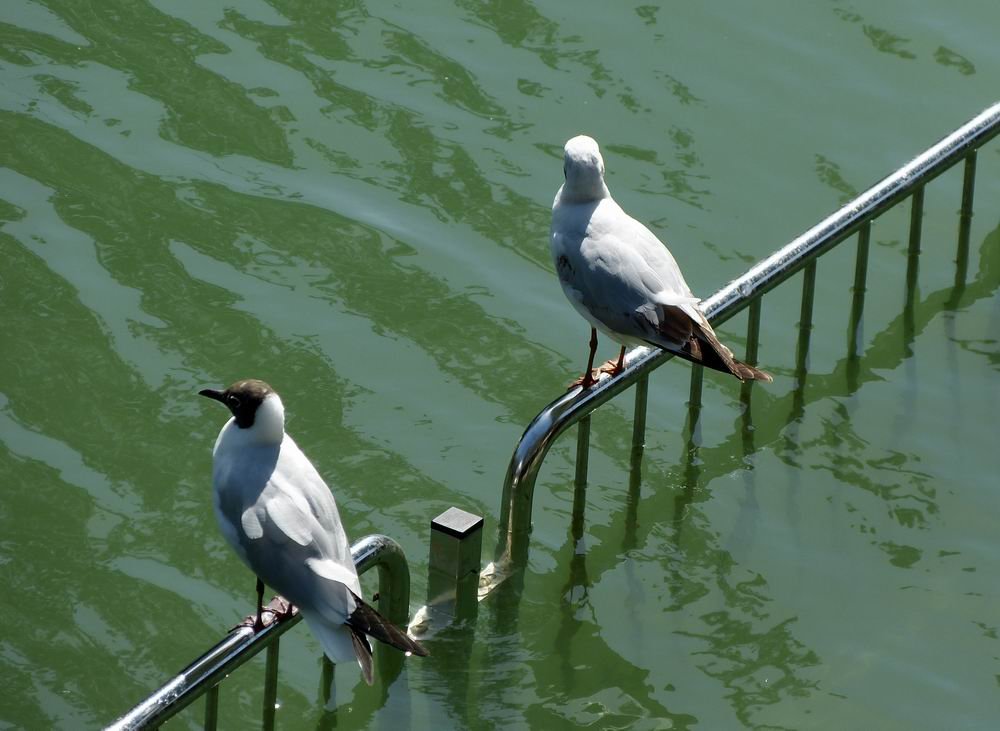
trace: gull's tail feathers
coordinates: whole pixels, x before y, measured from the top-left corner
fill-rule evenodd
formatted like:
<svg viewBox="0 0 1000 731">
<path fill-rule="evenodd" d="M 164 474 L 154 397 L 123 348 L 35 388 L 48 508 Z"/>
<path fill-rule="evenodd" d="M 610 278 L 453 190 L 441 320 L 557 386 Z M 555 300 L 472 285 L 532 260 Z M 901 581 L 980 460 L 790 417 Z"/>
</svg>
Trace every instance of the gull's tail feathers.
<svg viewBox="0 0 1000 731">
<path fill-rule="evenodd" d="M 365 634 L 351 627 L 349 627 L 352 642 L 357 659 L 361 668 L 364 679 L 370 687 L 373 683 L 373 662 L 372 647 Z"/>
<path fill-rule="evenodd" d="M 692 317 L 680 307 L 662 306 L 659 324 L 659 334 L 667 341 L 654 343 L 690 361 L 715 370 L 732 375 L 741 381 L 752 380 L 773 382 L 772 375 L 734 358 L 732 351 L 719 341 L 714 331 L 703 315 L 697 319 Z"/>
<path fill-rule="evenodd" d="M 719 341 L 711 327 L 695 322 L 695 331 L 685 347 L 700 355 L 700 359 L 692 358 L 690 359 L 710 368 L 733 375 L 741 381 L 754 380 L 769 382 L 774 381 L 771 375 L 750 365 L 735 359 L 731 351 Z"/>
<path fill-rule="evenodd" d="M 346 624 L 356 634 L 368 635 L 382 642 L 405 652 L 420 656 L 425 656 L 429 654 L 422 645 L 386 619 L 373 608 L 352 592 L 357 608 L 348 618 Z"/>
<path fill-rule="evenodd" d="M 345 624 L 333 625 L 319 615 L 299 609 L 313 635 L 317 638 L 323 648 L 325 655 L 334 663 L 346 663 L 353 659 L 357 660 L 367 685 L 373 684 L 372 659 L 372 648 L 363 634 L 359 636 L 355 630 Z"/>
</svg>

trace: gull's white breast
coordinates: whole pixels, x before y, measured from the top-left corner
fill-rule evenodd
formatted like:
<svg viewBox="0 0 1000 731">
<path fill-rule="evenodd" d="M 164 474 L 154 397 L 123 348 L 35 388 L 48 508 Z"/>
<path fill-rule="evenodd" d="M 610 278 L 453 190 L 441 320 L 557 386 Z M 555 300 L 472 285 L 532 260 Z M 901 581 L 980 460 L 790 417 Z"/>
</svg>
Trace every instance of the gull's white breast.
<svg viewBox="0 0 1000 731">
<path fill-rule="evenodd" d="M 231 421 L 222 429 L 214 454 L 213 476 L 215 513 L 222 533 L 238 555 L 255 574 L 294 604 L 331 622 L 343 623 L 356 607 L 348 589 L 361 596 L 360 584 L 333 495 L 318 473 L 290 436 L 285 433 L 279 445 L 255 442 L 249 429 L 240 429 Z"/>
</svg>

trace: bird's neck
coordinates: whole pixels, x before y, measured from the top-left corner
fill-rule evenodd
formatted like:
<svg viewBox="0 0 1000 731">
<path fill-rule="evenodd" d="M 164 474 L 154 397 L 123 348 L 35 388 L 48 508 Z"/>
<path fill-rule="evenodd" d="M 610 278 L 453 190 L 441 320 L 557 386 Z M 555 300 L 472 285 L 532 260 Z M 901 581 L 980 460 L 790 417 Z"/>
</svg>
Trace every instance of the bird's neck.
<svg viewBox="0 0 1000 731">
<path fill-rule="evenodd" d="M 580 176 L 580 178 L 565 182 L 557 193 L 555 205 L 562 203 L 567 204 L 595 203 L 606 198 L 610 198 L 610 192 L 601 176 Z"/>
<path fill-rule="evenodd" d="M 217 440 L 215 451 L 218 453 L 220 449 L 224 452 L 250 445 L 273 446 L 280 445 L 284 437 L 284 415 L 283 406 L 278 396 L 272 393 L 267 396 L 258 408 L 254 416 L 254 422 L 250 427 L 242 428 L 237 425 L 235 418 L 231 418 L 222 429 Z"/>
<path fill-rule="evenodd" d="M 259 443 L 270 444 L 280 444 L 284 435 L 284 414 L 283 405 L 277 394 L 271 393 L 263 401 L 257 409 L 254 419 L 254 423 L 249 429 L 254 440 Z"/>
</svg>

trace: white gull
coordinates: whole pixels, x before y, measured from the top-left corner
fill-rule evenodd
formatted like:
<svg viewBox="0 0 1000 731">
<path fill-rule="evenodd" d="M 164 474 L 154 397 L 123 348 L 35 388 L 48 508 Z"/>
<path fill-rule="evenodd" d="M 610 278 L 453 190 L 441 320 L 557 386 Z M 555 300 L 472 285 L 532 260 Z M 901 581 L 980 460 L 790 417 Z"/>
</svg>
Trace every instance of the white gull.
<svg viewBox="0 0 1000 731">
<path fill-rule="evenodd" d="M 598 329 L 622 345 L 617 362 L 610 361 L 601 369 L 614 375 L 622 371 L 627 346 L 652 345 L 709 368 L 731 374 L 742 381 L 749 379 L 772 381 L 771 375 L 735 359 L 732 352 L 719 341 L 669 250 L 647 227 L 627 214 L 611 196 L 604 179 L 604 163 L 596 140 L 582 135 L 569 139 L 564 148 L 564 181 L 553 202 L 550 236 L 551 252 L 563 291 L 577 311 L 591 324 L 590 354 L 585 374 L 573 384 L 588 388 L 596 382 L 593 369 Z"/>
<path fill-rule="evenodd" d="M 341 663 L 357 659 L 367 683 L 372 684 L 372 650 L 367 634 L 408 653 L 427 655 L 426 650 L 361 599 L 362 591 L 350 548 L 333 495 L 313 465 L 284 429 L 284 408 L 278 394 L 264 381 L 249 379 L 236 382 L 224 391 L 205 389 L 198 393 L 223 403 L 233 415 L 220 431 L 213 453 L 214 510 L 221 532 L 235 552 L 257 577 L 257 629 L 261 624 L 261 607 L 265 583 L 297 607 L 332 662 Z"/>
</svg>

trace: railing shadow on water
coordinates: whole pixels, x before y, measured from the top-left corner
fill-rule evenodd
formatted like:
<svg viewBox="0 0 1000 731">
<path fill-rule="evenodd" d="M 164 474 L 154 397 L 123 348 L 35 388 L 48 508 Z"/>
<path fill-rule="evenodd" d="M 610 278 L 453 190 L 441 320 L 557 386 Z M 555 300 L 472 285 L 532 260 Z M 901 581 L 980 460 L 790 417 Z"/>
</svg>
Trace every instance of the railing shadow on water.
<svg viewBox="0 0 1000 731">
<path fill-rule="evenodd" d="M 996 103 L 702 302 L 702 310 L 715 326 L 749 307 L 746 362 L 757 364 L 762 297 L 800 271 L 803 275 L 795 361 L 795 386 L 787 398 L 768 397 L 769 408 L 788 409 L 788 423 L 796 423 L 805 411 L 807 379 L 810 383 L 810 401 L 833 394 L 854 393 L 862 383 L 875 378 L 872 369 L 896 366 L 904 360 L 914 338 L 933 315 L 968 297 L 972 290 L 995 290 L 990 274 L 994 252 L 983 250 L 979 276 L 973 284 L 966 285 L 978 149 L 1000 133 L 1000 103 Z M 656 348 L 636 348 L 628 353 L 625 371 L 614 377 L 606 377 L 587 391 L 576 388 L 552 401 L 528 425 L 511 458 L 503 488 L 494 560 L 481 572 L 479 599 L 498 593 L 497 629 L 511 631 L 516 624 L 516 611 L 528 555 L 534 487 L 539 471 L 552 444 L 571 426 L 578 425 L 571 539 L 581 541 L 587 480 L 591 413 L 635 385 L 632 444 L 626 523 L 635 526 L 641 476 L 649 373 L 673 357 Z M 903 313 L 872 340 L 862 359 L 862 331 L 872 221 L 908 197 L 911 202 Z M 856 233 L 857 246 L 845 359 L 828 375 L 810 377 L 807 368 L 818 258 Z M 954 287 L 919 301 L 916 287 L 921 240 L 925 184 L 963 160 L 964 164 L 962 197 L 960 205 Z M 703 368 L 694 365 L 692 369 L 686 429 L 687 441 L 682 459 L 684 477 L 674 514 L 676 520 L 706 469 L 712 472 L 737 468 L 733 460 L 746 460 L 760 445 L 778 437 L 752 430 L 750 403 L 754 387 L 748 383 L 741 387 L 742 416 L 734 435 L 703 455 L 699 438 Z M 586 573 L 585 565 L 573 570 Z"/>
</svg>

